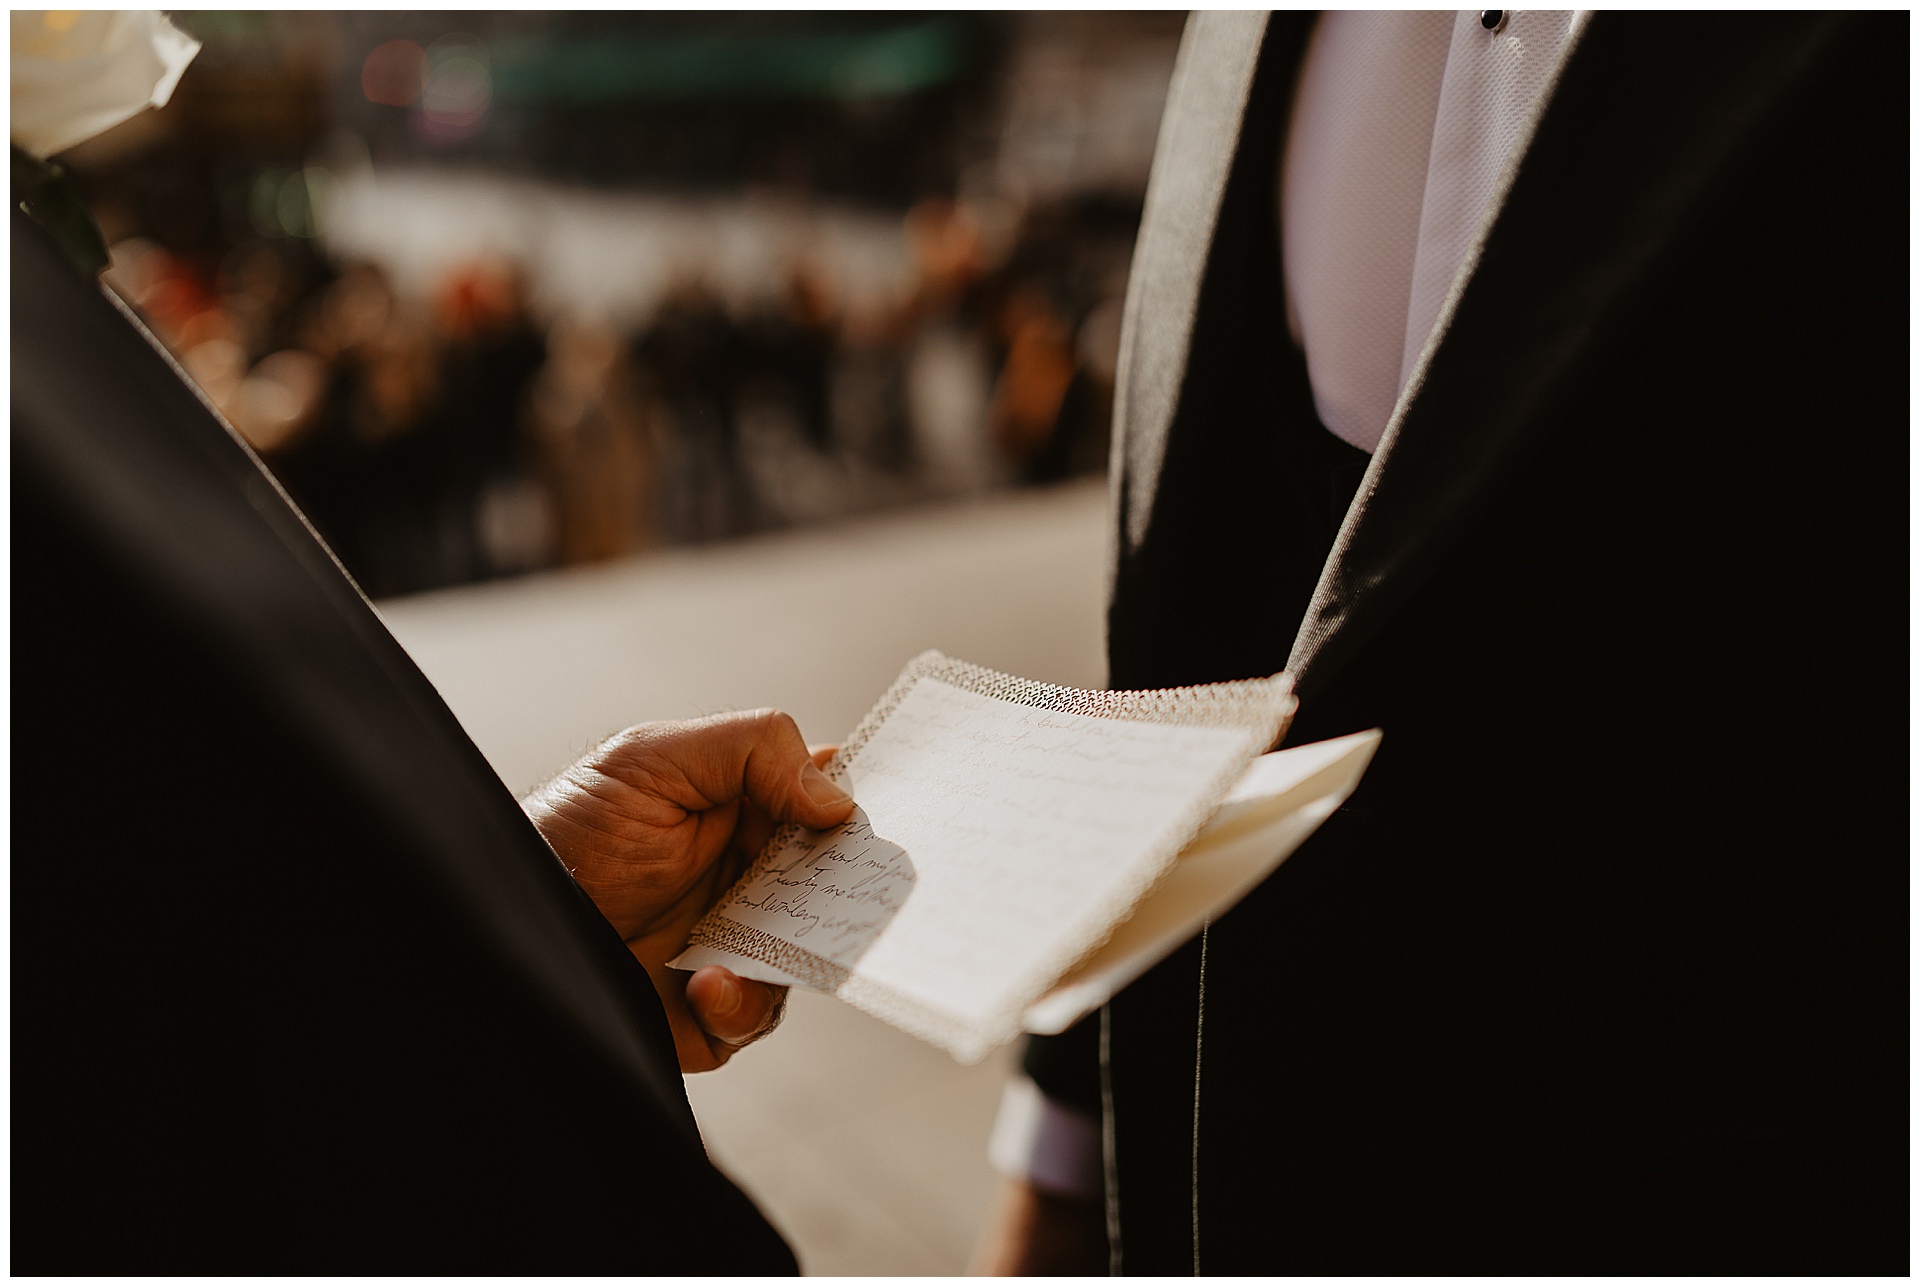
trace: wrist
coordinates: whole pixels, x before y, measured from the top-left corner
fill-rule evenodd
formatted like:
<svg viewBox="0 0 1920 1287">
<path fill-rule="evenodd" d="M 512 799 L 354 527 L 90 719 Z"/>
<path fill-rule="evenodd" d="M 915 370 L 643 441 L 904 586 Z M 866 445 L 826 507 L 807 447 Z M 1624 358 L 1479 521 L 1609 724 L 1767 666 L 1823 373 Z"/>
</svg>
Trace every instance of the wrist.
<svg viewBox="0 0 1920 1287">
<path fill-rule="evenodd" d="M 1068 1200 L 1097 1201 L 1105 1193 L 1101 1125 L 1092 1115 L 1044 1095 L 1030 1078 L 1018 1074 L 1007 1081 L 989 1141 L 988 1158 L 997 1171 L 1044 1194 Z"/>
</svg>

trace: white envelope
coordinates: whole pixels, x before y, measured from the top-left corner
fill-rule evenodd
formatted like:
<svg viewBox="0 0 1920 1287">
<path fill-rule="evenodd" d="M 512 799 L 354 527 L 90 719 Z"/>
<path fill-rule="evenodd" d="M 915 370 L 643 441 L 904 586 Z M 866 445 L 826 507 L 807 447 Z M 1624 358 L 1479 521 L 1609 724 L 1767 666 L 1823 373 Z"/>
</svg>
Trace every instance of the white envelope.
<svg viewBox="0 0 1920 1287">
<path fill-rule="evenodd" d="M 1208 825 L 1182 853 L 1173 868 L 1106 943 L 1077 965 L 1024 1013 L 1024 1026 L 1029 1033 L 1056 1034 L 1097 1008 L 1200 931 L 1208 920 L 1224 913 L 1274 871 L 1347 799 L 1360 780 L 1382 736 L 1378 729 L 1266 754 L 1253 761 Z"/>
</svg>

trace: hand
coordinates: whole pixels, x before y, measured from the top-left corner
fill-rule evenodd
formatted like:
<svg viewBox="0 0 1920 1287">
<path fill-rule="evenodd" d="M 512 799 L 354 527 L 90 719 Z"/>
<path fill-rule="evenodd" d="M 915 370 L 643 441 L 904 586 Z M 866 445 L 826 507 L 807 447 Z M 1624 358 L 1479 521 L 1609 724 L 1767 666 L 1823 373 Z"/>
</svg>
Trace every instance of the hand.
<svg viewBox="0 0 1920 1287">
<path fill-rule="evenodd" d="M 1039 1189 L 1024 1179 L 1003 1179 L 1001 1191 L 976 1243 L 968 1273 L 972 1276 L 1092 1276 L 1110 1273 L 1105 1211 L 1102 1199 L 1059 1195 Z"/>
<path fill-rule="evenodd" d="M 638 725 L 617 734 L 530 795 L 522 804 L 533 822 L 649 973 L 667 1013 L 682 1071 L 695 1072 L 720 1067 L 739 1048 L 772 1029 L 787 989 L 740 978 L 723 967 L 711 966 L 687 975 L 664 964 L 684 947 L 691 928 L 737 878 L 779 825 L 791 821 L 815 829 L 838 825 L 853 811 L 852 798 L 820 771 L 833 748 L 810 752 L 789 715 L 763 709 L 690 721 Z"/>
</svg>

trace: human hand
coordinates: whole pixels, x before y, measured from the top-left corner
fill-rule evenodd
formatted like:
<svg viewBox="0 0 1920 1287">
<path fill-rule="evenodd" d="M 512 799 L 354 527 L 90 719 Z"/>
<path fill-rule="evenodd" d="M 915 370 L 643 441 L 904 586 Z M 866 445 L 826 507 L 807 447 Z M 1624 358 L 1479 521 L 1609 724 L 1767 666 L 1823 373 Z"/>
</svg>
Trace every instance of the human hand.
<svg viewBox="0 0 1920 1287">
<path fill-rule="evenodd" d="M 1104 1204 L 1102 1198 L 1061 1195 L 1039 1189 L 1026 1179 L 1003 1179 L 1001 1190 L 977 1240 L 968 1269 L 969 1276 L 1092 1276 L 1110 1273 L 1110 1266 Z"/>
<path fill-rule="evenodd" d="M 725 967 L 710 966 L 688 975 L 664 964 L 683 948 L 693 925 L 733 883 L 781 823 L 794 822 L 816 829 L 839 824 L 852 812 L 852 798 L 820 771 L 833 748 L 810 752 L 791 717 L 764 709 L 688 721 L 637 725 L 614 736 L 527 797 L 522 807 L 649 974 L 665 1007 L 683 1072 L 717 1069 L 739 1048 L 772 1030 L 787 989 L 740 978 Z"/>
</svg>

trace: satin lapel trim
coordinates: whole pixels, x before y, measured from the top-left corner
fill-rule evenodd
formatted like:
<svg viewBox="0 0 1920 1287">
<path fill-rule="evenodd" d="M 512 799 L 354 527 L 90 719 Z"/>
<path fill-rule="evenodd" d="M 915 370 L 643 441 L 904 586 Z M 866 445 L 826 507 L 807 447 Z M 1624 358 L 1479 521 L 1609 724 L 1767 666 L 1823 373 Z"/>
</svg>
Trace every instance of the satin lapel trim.
<svg viewBox="0 0 1920 1287">
<path fill-rule="evenodd" d="M 1114 420 L 1126 431 L 1115 434 L 1111 467 L 1116 536 L 1136 545 L 1144 539 L 1169 429 L 1177 403 L 1213 236 L 1240 142 L 1245 110 L 1269 24 L 1266 12 L 1197 12 L 1191 17 L 1176 60 L 1145 199 L 1141 238 L 1137 244 L 1123 314 L 1119 369 L 1131 373 L 1118 392 Z"/>
<path fill-rule="evenodd" d="M 1631 15 L 1597 14 L 1572 38 L 1552 93 L 1527 129 L 1531 142 L 1508 163 L 1474 244 L 1342 524 L 1287 664 L 1303 694 L 1318 688 L 1373 636 L 1508 474 L 1518 452 L 1555 423 L 1552 406 L 1569 392 L 1587 357 L 1621 315 L 1750 130 L 1782 87 L 1811 62 L 1818 44 L 1802 26 L 1746 24 L 1705 57 L 1685 38 L 1650 40 Z"/>
</svg>

